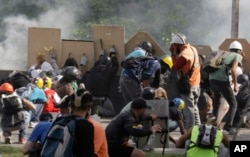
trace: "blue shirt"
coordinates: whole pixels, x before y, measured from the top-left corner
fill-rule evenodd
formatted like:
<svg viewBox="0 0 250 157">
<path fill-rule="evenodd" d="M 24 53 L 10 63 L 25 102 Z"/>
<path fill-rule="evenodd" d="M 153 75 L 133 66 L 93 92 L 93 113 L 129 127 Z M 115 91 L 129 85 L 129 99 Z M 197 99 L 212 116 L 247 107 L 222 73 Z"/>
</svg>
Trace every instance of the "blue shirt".
<svg viewBox="0 0 250 157">
<path fill-rule="evenodd" d="M 40 123 L 36 125 L 36 126 L 33 130 L 28 140 L 28 141 L 35 142 L 35 143 L 39 141 L 42 145 L 44 144 L 46 137 L 52 125 L 52 122 L 40 122 Z"/>
</svg>

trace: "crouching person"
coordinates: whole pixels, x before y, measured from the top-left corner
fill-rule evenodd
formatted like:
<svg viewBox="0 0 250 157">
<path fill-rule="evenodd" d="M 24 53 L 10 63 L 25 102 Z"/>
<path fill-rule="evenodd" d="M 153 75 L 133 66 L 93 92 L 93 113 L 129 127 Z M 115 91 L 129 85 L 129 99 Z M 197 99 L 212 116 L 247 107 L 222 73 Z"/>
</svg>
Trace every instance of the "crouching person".
<svg viewBox="0 0 250 157">
<path fill-rule="evenodd" d="M 223 130 L 216 127 L 212 125 L 212 121 L 216 118 L 209 116 L 211 115 L 207 115 L 207 124 L 197 125 L 191 128 L 184 134 L 180 137 L 176 144 L 177 149 L 178 148 L 184 148 L 186 145 L 186 157 L 193 157 L 197 156 L 208 157 L 227 157 L 229 154 L 228 147 L 229 149 L 229 143 L 230 141 L 228 137 L 223 131 Z"/>
<path fill-rule="evenodd" d="M 5 144 L 11 144 L 11 132 L 14 131 L 19 130 L 19 140 L 18 142 L 22 144 L 25 143 L 26 138 L 25 137 L 27 132 L 30 119 L 29 109 L 30 110 L 35 110 L 35 105 L 31 102 L 18 96 L 14 90 L 14 86 L 9 83 L 2 83 L 0 87 L 1 98 L 0 99 L 0 105 L 2 108 L 3 112 L 1 120 L 1 127 L 3 131 L 3 135 L 5 139 Z"/>
<path fill-rule="evenodd" d="M 108 145 L 109 156 L 112 157 L 122 156 L 125 157 L 144 157 L 145 153 L 142 151 L 130 145 L 128 141 L 130 136 L 138 137 L 142 137 L 147 136 L 155 132 L 159 132 L 161 131 L 161 127 L 159 125 L 155 125 L 150 128 L 152 129 L 144 129 L 141 124 L 141 122 L 143 119 L 145 111 L 147 107 L 146 101 L 141 98 L 137 98 L 132 101 L 131 106 L 131 110 L 121 113 L 114 117 L 106 128 L 106 133 Z"/>
</svg>

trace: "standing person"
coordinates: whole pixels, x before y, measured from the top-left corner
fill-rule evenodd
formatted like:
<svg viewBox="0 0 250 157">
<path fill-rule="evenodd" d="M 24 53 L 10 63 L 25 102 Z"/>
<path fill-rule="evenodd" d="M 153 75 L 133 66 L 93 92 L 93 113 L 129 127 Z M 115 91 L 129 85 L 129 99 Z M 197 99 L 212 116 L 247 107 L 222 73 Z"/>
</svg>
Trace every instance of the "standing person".
<svg viewBox="0 0 250 157">
<path fill-rule="evenodd" d="M 117 116 L 113 118 L 106 128 L 106 135 L 108 143 L 108 147 L 109 155 L 111 157 L 116 157 L 121 155 L 121 153 L 123 157 L 143 157 L 145 156 L 144 152 L 130 145 L 128 142 L 130 136 L 141 137 L 147 136 L 155 132 L 160 132 L 162 128 L 158 125 L 156 125 L 152 126 L 149 130 L 143 128 L 141 124 L 147 105 L 145 100 L 141 98 L 137 98 L 135 99 L 134 99 L 131 105 L 131 110 L 118 114 Z"/>
<path fill-rule="evenodd" d="M 199 88 L 200 80 L 200 70 L 199 57 L 196 48 L 192 46 L 188 43 L 186 42 L 186 38 L 183 34 L 179 33 L 179 34 L 174 35 L 171 42 L 170 50 L 173 61 L 173 69 L 178 71 L 179 77 L 182 77 L 188 75 L 191 69 L 191 75 L 189 78 L 189 82 L 191 86 L 190 92 L 187 94 L 181 94 L 181 97 L 184 101 L 186 105 L 184 109 L 185 124 L 186 129 L 190 128 L 196 124 L 200 124 L 199 110 L 197 105 L 199 96 L 200 94 L 200 86 Z"/>
<path fill-rule="evenodd" d="M 140 85 L 142 81 L 137 79 L 138 72 L 139 74 L 140 69 L 136 68 L 131 69 L 123 68 L 121 74 L 120 80 L 119 81 L 120 87 L 125 103 L 126 104 L 135 98 L 139 97 L 139 96 L 141 92 L 141 87 Z M 144 57 L 149 56 L 147 55 L 152 54 L 152 45 L 150 42 L 146 41 L 143 41 L 140 46 L 135 48 L 126 58 L 127 59 L 131 58 Z M 143 87 L 144 86 L 146 87 L 145 83 L 146 81 L 145 79 Z"/>
<path fill-rule="evenodd" d="M 228 55 L 226 57 L 222 62 L 223 66 L 215 72 L 209 73 L 209 78 L 211 89 L 214 94 L 213 105 L 213 113 L 216 117 L 218 114 L 219 102 L 221 95 L 226 99 L 229 105 L 229 110 L 224 118 L 223 122 L 226 122 L 224 128 L 229 134 L 233 134 L 236 133 L 232 129 L 232 125 L 235 115 L 237 107 L 237 103 L 236 98 L 234 94 L 235 91 L 236 93 L 239 89 L 237 83 L 237 70 L 238 64 L 241 64 L 242 60 L 243 51 L 242 46 L 238 41 L 234 41 L 230 44 L 229 48 L 231 53 Z M 231 88 L 229 80 L 229 72 L 231 72 L 233 85 L 234 85 L 234 89 Z"/>
</svg>

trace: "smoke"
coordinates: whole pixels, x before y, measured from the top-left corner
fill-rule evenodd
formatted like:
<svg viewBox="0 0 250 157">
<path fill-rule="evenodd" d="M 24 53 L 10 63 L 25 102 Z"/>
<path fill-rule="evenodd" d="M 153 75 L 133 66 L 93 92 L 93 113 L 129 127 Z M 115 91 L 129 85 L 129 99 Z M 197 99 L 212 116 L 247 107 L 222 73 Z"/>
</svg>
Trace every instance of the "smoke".
<svg viewBox="0 0 250 157">
<path fill-rule="evenodd" d="M 77 6 L 79 1 L 73 1 L 78 3 L 72 3 L 66 0 L 60 0 L 62 1 L 51 3 L 47 3 L 50 1 L 30 1 L 31 4 L 35 4 L 43 8 L 45 8 L 43 13 L 39 15 L 36 19 L 28 19 L 25 15 L 9 16 L 4 16 L 3 21 L 5 28 L 5 40 L 0 43 L 0 52 L 1 58 L 0 69 L 5 70 L 27 70 L 27 46 L 28 28 L 31 27 L 61 28 L 62 38 L 69 38 L 73 31 L 75 26 L 75 19 L 77 11 L 81 9 L 85 10 L 81 3 L 81 8 Z M 80 2 L 83 3 L 83 1 Z"/>
<path fill-rule="evenodd" d="M 135 34 L 137 30 L 148 32 L 163 48 L 164 50 L 168 49 L 168 43 L 161 43 L 162 39 L 154 38 L 160 36 L 167 34 L 161 30 L 165 29 L 179 31 L 187 36 L 188 41 L 192 44 L 197 45 L 210 45 L 215 51 L 219 46 L 226 38 L 231 38 L 231 32 L 232 0 L 212 0 L 197 2 L 197 6 L 189 5 L 188 0 L 178 1 L 171 1 L 161 0 L 161 5 L 157 5 L 152 0 L 150 5 L 145 3 L 145 1 L 139 1 L 129 0 L 120 7 L 115 10 L 119 10 L 121 18 L 127 18 L 134 24 L 130 25 L 121 23 L 120 24 L 115 21 L 111 24 L 125 25 L 125 32 L 131 36 Z M 71 39 L 72 31 L 74 30 L 76 18 L 80 16 L 87 17 L 88 10 L 86 0 L 73 0 L 75 1 L 61 0 L 57 1 L 51 0 L 45 0 L 41 1 L 33 0 L 29 0 L 29 4 L 43 9 L 43 13 L 33 19 L 29 19 L 24 15 L 17 15 L 13 14 L 12 16 L 1 14 L 1 20 L 4 22 L 5 38 L 0 44 L 0 52 L 1 58 L 0 69 L 26 70 L 27 54 L 27 38 L 28 34 L 27 32 L 29 27 L 38 27 L 61 28 L 62 38 L 66 38 Z M 239 34 L 239 38 L 245 38 L 248 40 L 250 36 L 248 23 L 250 20 L 248 8 L 250 4 L 250 0 L 240 0 Z M 19 1 L 11 0 L 14 6 L 18 7 Z M 148 16 L 145 11 L 146 8 L 153 16 Z M 182 2 L 187 4 L 178 5 L 177 4 Z M 0 7 L 2 1 L 0 1 Z M 173 9 L 179 9 L 177 11 Z"/>
</svg>

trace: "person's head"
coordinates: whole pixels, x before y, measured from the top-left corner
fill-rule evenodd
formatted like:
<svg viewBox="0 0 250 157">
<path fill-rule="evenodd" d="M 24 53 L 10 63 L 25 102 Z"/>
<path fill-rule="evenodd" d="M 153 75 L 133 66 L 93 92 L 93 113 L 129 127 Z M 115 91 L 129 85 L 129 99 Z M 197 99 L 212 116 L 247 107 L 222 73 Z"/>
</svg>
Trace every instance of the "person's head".
<svg viewBox="0 0 250 157">
<path fill-rule="evenodd" d="M 37 65 L 41 65 L 45 60 L 44 58 L 44 54 L 39 54 L 36 58 Z"/>
<path fill-rule="evenodd" d="M 240 74 L 237 78 L 237 82 L 240 84 L 244 83 L 248 83 L 249 81 L 249 76 L 246 74 Z"/>
<path fill-rule="evenodd" d="M 63 67 L 72 66 L 76 67 L 77 68 L 78 68 L 78 64 L 76 60 L 73 58 L 67 58 L 65 62 Z"/>
<path fill-rule="evenodd" d="M 45 76 L 43 77 L 43 81 L 44 83 L 43 88 L 52 88 L 52 84 L 53 84 L 52 78 L 48 77 L 49 76 Z"/>
<path fill-rule="evenodd" d="M 151 87 L 147 87 L 143 88 L 143 89 L 140 95 L 140 97 L 141 97 L 146 100 L 153 100 L 155 97 L 155 89 Z"/>
<path fill-rule="evenodd" d="M 77 81 L 75 80 L 80 80 L 82 76 L 82 75 L 81 71 L 76 67 L 74 66 L 70 66 L 66 68 L 62 71 L 62 74 L 64 81 L 68 82 Z"/>
<path fill-rule="evenodd" d="M 229 49 L 232 53 L 233 52 L 237 53 L 241 53 L 243 50 L 241 43 L 237 41 L 234 41 L 230 44 Z"/>
<path fill-rule="evenodd" d="M 32 82 L 33 84 L 39 88 L 43 88 L 44 84 L 44 82 L 42 78 L 41 77 L 37 77 L 33 79 Z"/>
<path fill-rule="evenodd" d="M 152 55 L 152 44 L 151 43 L 147 41 L 143 41 L 140 45 L 140 47 L 146 51 L 147 53 L 147 55 Z"/>
<path fill-rule="evenodd" d="M 77 110 L 78 111 L 88 112 L 91 108 L 93 104 L 92 102 L 93 98 L 91 93 L 83 87 L 83 88 L 80 87 L 74 95 L 72 107 L 73 112 Z"/>
<path fill-rule="evenodd" d="M 179 110 L 183 110 L 185 107 L 185 102 L 180 98 L 177 97 L 175 98 L 170 102 L 169 106 L 171 107 L 175 107 Z"/>
<path fill-rule="evenodd" d="M 147 108 L 147 104 L 145 100 L 144 99 L 139 97 L 140 98 L 136 98 L 132 101 L 131 106 L 131 108 L 137 117 L 138 118 L 142 118 Z"/>
<path fill-rule="evenodd" d="M 164 55 L 160 57 L 161 71 L 162 74 L 166 73 L 167 71 L 172 69 L 173 65 L 173 62 L 171 56 L 167 55 Z"/>
<path fill-rule="evenodd" d="M 172 37 L 172 39 L 170 48 L 170 52 L 173 53 L 179 54 L 181 52 L 183 45 L 187 44 L 186 40 L 186 36 L 184 34 L 180 33 L 176 34 Z"/>
<path fill-rule="evenodd" d="M 12 84 L 8 83 L 3 83 L 2 85 L 1 83 L 0 89 L 0 93 L 9 94 L 13 93 L 14 92 L 14 88 Z"/>
</svg>

